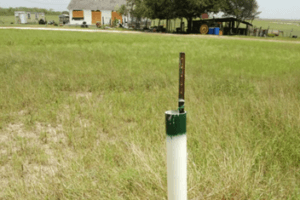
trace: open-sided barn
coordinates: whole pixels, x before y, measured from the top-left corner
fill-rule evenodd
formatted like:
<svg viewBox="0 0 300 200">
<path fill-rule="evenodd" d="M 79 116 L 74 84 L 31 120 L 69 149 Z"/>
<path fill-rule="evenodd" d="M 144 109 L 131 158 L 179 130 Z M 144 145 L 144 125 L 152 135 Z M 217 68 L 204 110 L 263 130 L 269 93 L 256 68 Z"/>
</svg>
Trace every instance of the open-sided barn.
<svg viewBox="0 0 300 200">
<path fill-rule="evenodd" d="M 96 24 L 98 21 L 101 24 L 111 25 L 113 21 L 113 20 L 118 19 L 121 24 L 125 16 L 121 16 L 120 14 L 116 12 L 116 8 L 126 4 L 126 0 L 71 0 L 70 4 L 69 4 L 68 8 L 70 15 L 70 24 L 81 24 L 84 22 L 89 25 Z"/>
</svg>

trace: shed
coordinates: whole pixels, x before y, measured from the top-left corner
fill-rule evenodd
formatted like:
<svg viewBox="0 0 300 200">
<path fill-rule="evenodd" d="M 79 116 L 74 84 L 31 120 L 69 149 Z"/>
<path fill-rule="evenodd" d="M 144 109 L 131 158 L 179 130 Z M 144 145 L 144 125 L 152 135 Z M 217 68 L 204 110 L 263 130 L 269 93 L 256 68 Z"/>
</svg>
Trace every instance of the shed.
<svg viewBox="0 0 300 200">
<path fill-rule="evenodd" d="M 253 26 L 251 23 L 244 21 L 231 17 L 227 18 L 221 18 L 205 19 L 201 20 L 193 21 L 193 27 L 192 32 L 197 33 L 201 32 L 201 27 L 207 26 L 205 30 L 207 34 L 208 31 L 208 27 L 219 27 L 224 35 L 233 35 L 237 34 L 242 35 L 248 35 L 248 32 L 249 28 Z M 247 27 L 245 28 L 237 28 L 236 24 L 238 23 L 241 23 L 245 25 Z"/>
</svg>

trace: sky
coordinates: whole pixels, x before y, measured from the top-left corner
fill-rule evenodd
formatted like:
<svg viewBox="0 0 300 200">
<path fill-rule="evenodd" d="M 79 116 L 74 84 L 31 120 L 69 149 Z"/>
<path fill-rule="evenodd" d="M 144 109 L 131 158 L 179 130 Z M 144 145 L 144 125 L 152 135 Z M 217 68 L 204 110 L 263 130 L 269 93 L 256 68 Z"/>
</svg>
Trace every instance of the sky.
<svg viewBox="0 0 300 200">
<path fill-rule="evenodd" d="M 259 11 L 261 11 L 260 18 L 279 19 L 300 19 L 300 0 L 283 0 L 285 1 L 279 0 L 257 0 L 259 7 Z M 11 7 L 34 7 L 50 9 L 51 8 L 57 11 L 63 11 L 67 10 L 67 7 L 70 1 L 71 0 L 0 0 L 0 7 L 6 8 Z"/>
</svg>

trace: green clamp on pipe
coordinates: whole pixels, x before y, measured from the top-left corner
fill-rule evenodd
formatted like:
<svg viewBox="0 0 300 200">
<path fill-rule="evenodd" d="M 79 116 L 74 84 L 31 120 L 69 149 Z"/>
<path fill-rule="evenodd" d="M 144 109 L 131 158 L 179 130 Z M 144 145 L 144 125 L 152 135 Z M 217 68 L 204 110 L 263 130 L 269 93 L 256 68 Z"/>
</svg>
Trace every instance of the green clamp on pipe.
<svg viewBox="0 0 300 200">
<path fill-rule="evenodd" d="M 182 113 L 179 112 L 180 107 L 178 110 L 168 111 L 165 112 L 166 128 L 166 134 L 169 136 L 176 136 L 186 134 L 186 112 Z"/>
</svg>

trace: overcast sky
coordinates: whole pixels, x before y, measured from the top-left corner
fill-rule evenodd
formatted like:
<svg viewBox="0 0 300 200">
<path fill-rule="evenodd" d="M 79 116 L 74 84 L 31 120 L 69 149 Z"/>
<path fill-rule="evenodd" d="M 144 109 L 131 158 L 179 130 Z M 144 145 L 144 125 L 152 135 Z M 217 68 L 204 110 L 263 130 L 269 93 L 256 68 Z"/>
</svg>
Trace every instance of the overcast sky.
<svg viewBox="0 0 300 200">
<path fill-rule="evenodd" d="M 300 19 L 300 0 L 257 0 L 257 1 L 259 5 L 259 11 L 262 11 L 260 18 L 269 18 L 292 19 Z M 67 7 L 70 1 L 71 0 L 0 0 L 0 7 L 8 8 L 9 7 L 36 7 L 49 9 L 51 8 L 57 11 L 62 11 L 67 10 Z"/>
</svg>

